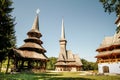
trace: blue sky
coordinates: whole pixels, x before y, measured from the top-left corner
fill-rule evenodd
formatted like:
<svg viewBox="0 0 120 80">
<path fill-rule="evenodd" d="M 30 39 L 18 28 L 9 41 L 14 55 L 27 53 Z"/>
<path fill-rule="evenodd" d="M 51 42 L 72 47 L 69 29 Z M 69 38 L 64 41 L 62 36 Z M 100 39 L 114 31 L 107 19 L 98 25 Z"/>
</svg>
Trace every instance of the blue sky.
<svg viewBox="0 0 120 80">
<path fill-rule="evenodd" d="M 17 47 L 19 47 L 24 44 L 24 41 L 23 40 L 27 38 L 27 34 L 26 34 L 31 28 L 33 24 L 34 19 L 36 15 L 36 11 L 39 7 L 40 11 L 39 18 L 39 25 L 40 31 L 42 34 L 43 35 L 41 39 L 43 41 L 43 45 L 42 45 L 47 51 L 47 53 L 45 53 L 48 57 L 52 57 L 53 56 L 58 57 L 60 48 L 59 46 L 59 42 L 61 34 L 61 30 L 62 18 L 64 18 L 65 36 L 66 36 L 67 44 L 67 50 L 72 50 L 73 53 L 78 54 L 79 54 L 80 58 L 83 58 L 89 61 L 96 61 L 96 58 L 93 58 L 98 54 L 96 51 L 105 36 L 113 36 L 115 32 L 116 26 L 114 23 L 116 19 L 116 16 L 113 12 L 110 16 L 108 13 L 105 13 L 102 4 L 98 1 L 100 0 L 13 0 L 14 3 L 13 3 L 12 7 L 14 7 L 12 14 L 16 19 L 15 23 L 17 23 L 15 27 L 16 34 L 17 40 Z"/>
</svg>

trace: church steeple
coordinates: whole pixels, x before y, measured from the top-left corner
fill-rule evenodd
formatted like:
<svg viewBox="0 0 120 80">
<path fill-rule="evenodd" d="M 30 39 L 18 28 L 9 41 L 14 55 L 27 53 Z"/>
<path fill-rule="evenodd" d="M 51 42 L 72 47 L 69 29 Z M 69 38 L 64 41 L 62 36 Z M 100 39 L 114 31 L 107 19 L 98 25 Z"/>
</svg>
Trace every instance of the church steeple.
<svg viewBox="0 0 120 80">
<path fill-rule="evenodd" d="M 64 23 L 63 19 L 62 18 L 62 23 L 61 34 L 61 38 L 59 42 L 60 42 L 60 56 L 62 56 L 66 61 L 67 57 L 66 50 L 66 46 L 67 40 L 66 42 L 65 36 Z M 62 59 L 62 58 L 61 57 L 61 59 Z"/>
<path fill-rule="evenodd" d="M 37 14 L 33 24 L 32 29 L 38 30 L 39 32 L 39 14 L 40 10 L 38 8 L 36 12 Z"/>
<path fill-rule="evenodd" d="M 38 30 L 39 32 L 39 21 L 38 14 L 37 14 L 33 24 L 32 29 Z"/>
<path fill-rule="evenodd" d="M 61 35 L 61 40 L 65 40 L 65 35 L 64 24 L 64 20 L 62 18 L 62 24 Z"/>
<path fill-rule="evenodd" d="M 67 50 L 66 48 L 67 40 L 65 39 L 65 35 L 64 22 L 62 18 L 61 34 L 61 37 L 59 41 L 60 45 L 60 49 L 59 56 L 55 65 L 57 71 L 76 71 L 80 70 L 80 69 L 82 65 L 82 64 L 79 57 L 77 55 L 73 54 L 71 50 Z"/>
<path fill-rule="evenodd" d="M 29 37 L 35 37 L 39 38 L 43 35 L 39 32 L 39 11 L 41 10 L 37 9 L 36 13 L 37 13 L 33 23 L 32 29 L 27 33 Z"/>
</svg>

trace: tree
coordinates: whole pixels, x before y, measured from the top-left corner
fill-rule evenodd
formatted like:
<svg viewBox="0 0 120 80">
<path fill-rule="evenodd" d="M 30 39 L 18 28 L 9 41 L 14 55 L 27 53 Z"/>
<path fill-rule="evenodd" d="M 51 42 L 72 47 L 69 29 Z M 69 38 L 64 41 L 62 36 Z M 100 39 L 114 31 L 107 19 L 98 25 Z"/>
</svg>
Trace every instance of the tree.
<svg viewBox="0 0 120 80">
<path fill-rule="evenodd" d="M 98 0 L 103 4 L 103 8 L 106 10 L 104 11 L 109 13 L 109 14 L 113 12 L 115 12 L 117 16 L 118 15 L 120 14 L 120 0 Z"/>
<path fill-rule="evenodd" d="M 14 25 L 15 18 L 10 14 L 13 10 L 12 6 L 11 8 L 13 2 L 11 1 L 13 0 L 0 0 L 0 42 L 1 40 L 0 45 L 0 57 L 1 67 L 2 65 L 2 61 L 5 60 L 8 55 L 8 60 L 10 55 L 9 54 L 9 53 L 12 48 L 15 47 L 16 40 L 14 28 L 15 24 Z"/>
<path fill-rule="evenodd" d="M 47 69 L 52 70 L 56 69 L 55 68 L 55 63 L 57 62 L 57 58 L 55 57 L 51 57 L 50 56 L 49 61 L 47 64 Z"/>
<path fill-rule="evenodd" d="M 98 0 L 103 4 L 103 8 L 106 10 L 104 11 L 109 13 L 109 14 L 113 12 L 115 12 L 117 16 L 118 14 L 120 17 L 120 0 Z M 117 34 L 120 30 L 120 26 L 116 28 L 116 29 Z"/>
<path fill-rule="evenodd" d="M 83 65 L 83 67 L 82 65 L 83 70 L 87 71 L 85 70 L 97 70 L 98 68 L 97 63 L 93 62 L 88 62 L 87 60 L 83 59 L 81 59 L 81 61 Z"/>
</svg>

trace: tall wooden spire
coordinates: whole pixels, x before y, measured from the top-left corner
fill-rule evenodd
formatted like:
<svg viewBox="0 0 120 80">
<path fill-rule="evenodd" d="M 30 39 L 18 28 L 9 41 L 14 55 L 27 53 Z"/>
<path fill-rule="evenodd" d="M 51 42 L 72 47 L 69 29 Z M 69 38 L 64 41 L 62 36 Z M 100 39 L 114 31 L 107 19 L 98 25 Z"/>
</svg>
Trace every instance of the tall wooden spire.
<svg viewBox="0 0 120 80">
<path fill-rule="evenodd" d="M 38 14 L 37 14 L 33 24 L 32 29 L 38 30 L 39 32 L 39 21 Z"/>
<path fill-rule="evenodd" d="M 61 27 L 61 33 L 60 46 L 60 55 L 58 56 L 64 57 L 60 59 L 65 59 L 66 61 L 67 57 L 66 50 L 66 46 L 67 40 L 66 42 L 65 36 L 64 23 L 63 18 L 62 21 L 62 27 L 61 25 L 62 29 Z M 62 55 L 63 56 L 61 56 L 61 55 Z"/>
<path fill-rule="evenodd" d="M 38 30 L 39 32 L 39 14 L 40 10 L 38 8 L 36 12 L 37 14 L 33 24 L 32 29 Z"/>
<path fill-rule="evenodd" d="M 29 37 L 35 37 L 40 38 L 42 35 L 39 30 L 39 9 L 37 9 L 36 13 L 37 13 L 33 23 L 32 29 L 27 33 Z M 34 34 L 36 35 L 33 35 Z"/>
<path fill-rule="evenodd" d="M 61 35 L 61 40 L 65 40 L 65 35 L 64 24 L 64 20 L 62 18 L 62 24 Z"/>
</svg>

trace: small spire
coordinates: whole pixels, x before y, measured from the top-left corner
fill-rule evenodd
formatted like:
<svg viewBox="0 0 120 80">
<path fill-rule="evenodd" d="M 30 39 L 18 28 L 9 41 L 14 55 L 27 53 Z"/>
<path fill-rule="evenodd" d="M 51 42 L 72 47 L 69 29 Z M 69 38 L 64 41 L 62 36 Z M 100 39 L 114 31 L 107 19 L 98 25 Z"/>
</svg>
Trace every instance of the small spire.
<svg viewBox="0 0 120 80">
<path fill-rule="evenodd" d="M 37 14 L 33 24 L 32 29 L 38 30 L 39 32 L 39 16 L 40 10 L 38 8 L 36 11 L 36 15 Z"/>
<path fill-rule="evenodd" d="M 62 27 L 61 36 L 61 40 L 65 40 L 65 35 L 64 26 L 64 22 L 62 17 Z"/>
</svg>

